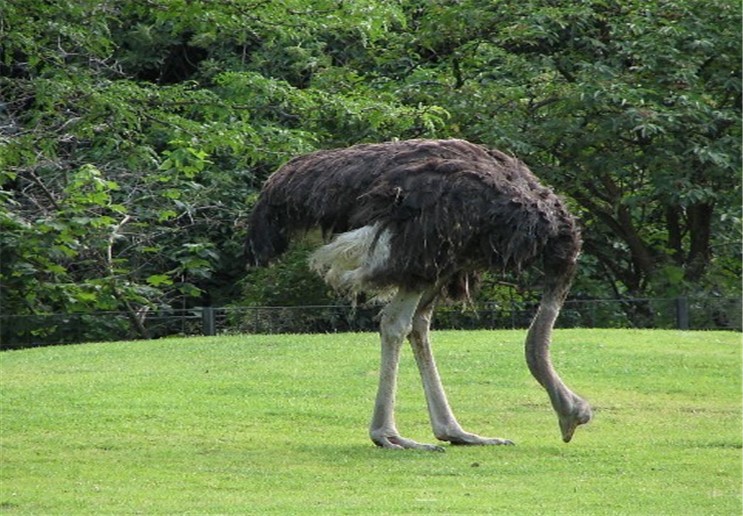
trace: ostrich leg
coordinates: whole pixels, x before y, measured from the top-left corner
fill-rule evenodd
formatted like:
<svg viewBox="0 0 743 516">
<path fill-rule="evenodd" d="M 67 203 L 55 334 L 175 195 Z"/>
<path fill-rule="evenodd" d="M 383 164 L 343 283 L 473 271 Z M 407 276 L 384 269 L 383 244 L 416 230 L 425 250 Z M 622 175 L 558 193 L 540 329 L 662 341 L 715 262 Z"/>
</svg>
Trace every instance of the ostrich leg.
<svg viewBox="0 0 743 516">
<path fill-rule="evenodd" d="M 421 377 L 427 402 L 433 432 L 437 439 L 450 442 L 457 445 L 507 445 L 514 444 L 509 440 L 498 438 L 488 438 L 464 431 L 458 422 L 448 402 L 432 352 L 429 338 L 430 324 L 434 306 L 435 294 L 429 294 L 423 297 L 413 317 L 410 341 Z"/>
<path fill-rule="evenodd" d="M 370 437 L 375 444 L 383 448 L 404 449 L 423 449 L 437 451 L 443 451 L 439 446 L 420 443 L 400 436 L 395 424 L 394 410 L 399 358 L 402 344 L 411 330 L 411 321 L 421 296 L 421 292 L 406 292 L 401 290 L 383 310 L 380 326 L 381 346 L 381 360 L 379 384 L 370 430 Z"/>
</svg>

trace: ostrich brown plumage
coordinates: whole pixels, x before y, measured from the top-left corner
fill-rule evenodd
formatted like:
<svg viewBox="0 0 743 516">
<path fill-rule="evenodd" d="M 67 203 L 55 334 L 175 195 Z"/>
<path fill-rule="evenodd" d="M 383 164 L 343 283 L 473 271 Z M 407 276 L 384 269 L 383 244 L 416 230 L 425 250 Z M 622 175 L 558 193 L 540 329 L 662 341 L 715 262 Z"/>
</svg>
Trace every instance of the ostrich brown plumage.
<svg viewBox="0 0 743 516">
<path fill-rule="evenodd" d="M 330 241 L 313 253 L 311 264 L 331 286 L 342 292 L 372 294 L 388 301 L 382 311 L 380 330 L 382 349 L 379 386 L 370 429 L 371 440 L 380 447 L 442 449 L 437 446 L 417 443 L 400 435 L 395 424 L 394 409 L 399 354 L 404 339 L 409 338 L 422 380 L 434 435 L 453 444 L 513 444 L 507 439 L 482 437 L 462 430 L 449 405 L 428 340 L 431 318 L 437 298 L 466 299 L 482 270 L 520 270 L 538 261 L 544 272 L 544 295 L 526 336 L 526 361 L 533 376 L 546 389 L 558 417 L 563 440 L 569 443 L 577 426 L 591 420 L 591 408 L 586 401 L 567 388 L 552 367 L 549 350 L 553 327 L 571 284 L 581 244 L 579 228 L 559 197 L 543 186 L 519 159 L 460 140 L 409 140 L 315 152 L 289 161 L 267 180 L 250 217 L 246 250 L 249 265 L 265 265 L 285 251 L 292 235 L 319 227 Z"/>
</svg>

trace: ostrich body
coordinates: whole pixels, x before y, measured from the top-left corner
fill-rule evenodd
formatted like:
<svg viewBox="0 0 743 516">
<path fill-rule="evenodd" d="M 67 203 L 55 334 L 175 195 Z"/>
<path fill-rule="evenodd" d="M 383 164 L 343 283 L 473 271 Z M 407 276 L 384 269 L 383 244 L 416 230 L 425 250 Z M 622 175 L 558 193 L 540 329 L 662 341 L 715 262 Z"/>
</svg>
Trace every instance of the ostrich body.
<svg viewBox="0 0 743 516">
<path fill-rule="evenodd" d="M 310 263 L 334 289 L 350 294 L 364 293 L 388 300 L 381 313 L 380 330 L 382 352 L 379 383 L 369 435 L 376 445 L 387 448 L 442 449 L 402 437 L 395 426 L 394 409 L 399 356 L 403 342 L 408 337 L 421 376 L 434 437 L 455 444 L 513 444 L 507 439 L 483 437 L 463 430 L 450 408 L 432 353 L 429 336 L 432 315 L 437 298 L 466 299 L 482 270 L 519 270 L 538 261 L 544 270 L 543 298 L 526 336 L 525 357 L 532 375 L 546 389 L 558 418 L 563 440 L 569 443 L 577 426 L 591 420 L 590 404 L 567 388 L 552 367 L 549 350 L 552 330 L 572 280 L 582 240 L 575 221 L 556 194 L 544 187 L 521 161 L 502 153 L 460 140 L 409 140 L 315 152 L 289 161 L 267 179 L 250 218 L 246 250 L 249 265 L 266 265 L 286 250 L 291 236 L 319 226 L 330 241 L 312 254 Z"/>
</svg>

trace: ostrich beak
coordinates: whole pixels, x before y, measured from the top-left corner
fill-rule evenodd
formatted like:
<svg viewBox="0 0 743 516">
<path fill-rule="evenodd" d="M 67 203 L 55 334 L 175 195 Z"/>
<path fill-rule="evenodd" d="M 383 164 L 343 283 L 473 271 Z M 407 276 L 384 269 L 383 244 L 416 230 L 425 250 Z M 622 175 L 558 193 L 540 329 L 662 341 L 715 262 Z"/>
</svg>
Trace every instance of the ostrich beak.
<svg viewBox="0 0 743 516">
<path fill-rule="evenodd" d="M 568 443 L 570 442 L 576 429 L 578 425 L 577 421 L 572 418 L 568 419 L 560 417 L 559 420 L 560 428 L 562 435 L 563 442 Z"/>
</svg>

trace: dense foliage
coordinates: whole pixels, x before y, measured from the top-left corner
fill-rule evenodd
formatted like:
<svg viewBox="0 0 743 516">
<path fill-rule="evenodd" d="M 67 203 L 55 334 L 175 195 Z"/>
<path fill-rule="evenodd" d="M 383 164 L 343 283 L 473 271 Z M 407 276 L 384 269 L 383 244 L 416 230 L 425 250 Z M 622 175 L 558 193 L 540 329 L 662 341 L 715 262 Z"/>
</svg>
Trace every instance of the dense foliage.
<svg viewBox="0 0 743 516">
<path fill-rule="evenodd" d="M 317 301 L 327 293 L 309 278 L 299 279 L 302 260 L 294 256 L 270 289 L 255 286 L 267 276 L 259 271 L 243 295 L 240 288 L 242 223 L 264 178 L 285 160 L 308 150 L 395 138 L 462 137 L 520 155 L 542 177 L 571 200 L 585 227 L 586 250 L 576 291 L 585 296 L 664 296 L 703 291 L 720 295 L 738 294 L 740 274 L 741 116 L 740 6 L 729 0 L 718 2 L 713 10 L 702 0 L 587 0 L 579 2 L 391 1 L 272 0 L 25 1 L 0 0 L 0 304 L 4 314 L 124 310 L 141 334 L 147 333 L 141 322 L 150 309 L 239 302 L 283 302 L 301 291 Z M 483 296 L 498 296 L 497 287 L 485 290 Z M 520 288 L 528 283 L 511 278 Z"/>
</svg>

